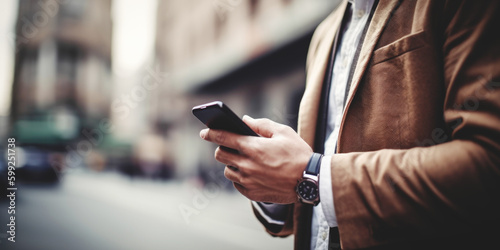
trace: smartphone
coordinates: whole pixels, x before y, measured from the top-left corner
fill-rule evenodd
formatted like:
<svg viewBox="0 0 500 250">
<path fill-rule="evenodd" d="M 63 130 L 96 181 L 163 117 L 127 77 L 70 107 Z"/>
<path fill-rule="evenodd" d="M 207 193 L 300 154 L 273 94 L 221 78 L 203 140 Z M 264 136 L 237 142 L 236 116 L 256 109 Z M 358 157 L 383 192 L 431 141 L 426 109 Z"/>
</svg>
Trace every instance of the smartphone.
<svg viewBox="0 0 500 250">
<path fill-rule="evenodd" d="M 215 101 L 209 103 L 200 105 L 193 107 L 192 112 L 197 118 L 209 128 L 219 130 L 223 130 L 242 135 L 253 136 L 259 136 L 249 127 L 232 111 L 221 101 Z"/>
<path fill-rule="evenodd" d="M 197 118 L 209 128 L 219 130 L 223 130 L 242 135 L 253 136 L 258 136 L 258 134 L 256 133 L 249 127 L 232 111 L 221 101 L 216 101 L 204 104 L 193 107 L 192 112 Z M 220 147 L 227 151 L 237 153 L 237 151 L 233 149 L 222 146 Z"/>
</svg>

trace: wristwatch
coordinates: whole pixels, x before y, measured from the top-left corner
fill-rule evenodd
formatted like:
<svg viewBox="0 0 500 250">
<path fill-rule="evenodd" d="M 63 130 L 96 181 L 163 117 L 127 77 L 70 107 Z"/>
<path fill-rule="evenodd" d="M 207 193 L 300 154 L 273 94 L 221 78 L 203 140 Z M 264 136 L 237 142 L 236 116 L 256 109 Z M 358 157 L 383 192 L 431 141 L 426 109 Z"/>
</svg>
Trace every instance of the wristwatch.
<svg viewBox="0 0 500 250">
<path fill-rule="evenodd" d="M 307 165 L 302 177 L 298 182 L 296 187 L 296 191 L 299 201 L 306 204 L 310 204 L 316 206 L 320 202 L 319 191 L 319 173 L 321 162 L 323 155 L 317 153 L 313 153 Z"/>
</svg>

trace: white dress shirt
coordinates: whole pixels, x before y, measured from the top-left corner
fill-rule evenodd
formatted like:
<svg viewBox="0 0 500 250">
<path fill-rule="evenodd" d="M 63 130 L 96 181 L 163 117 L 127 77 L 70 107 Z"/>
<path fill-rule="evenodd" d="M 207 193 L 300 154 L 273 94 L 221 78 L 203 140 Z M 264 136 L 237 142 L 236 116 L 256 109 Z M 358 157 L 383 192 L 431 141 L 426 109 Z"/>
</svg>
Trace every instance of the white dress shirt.
<svg viewBox="0 0 500 250">
<path fill-rule="evenodd" d="M 341 121 L 343 114 L 346 91 L 352 64 L 355 58 L 356 51 L 359 43 L 363 35 L 363 31 L 368 21 L 375 0 L 351 0 L 349 5 L 352 14 L 345 22 L 340 39 L 337 43 L 337 49 L 334 62 L 329 96 L 326 131 L 325 149 L 320 171 L 319 183 L 320 187 L 320 204 L 313 209 L 311 229 L 311 249 L 324 250 L 328 250 L 329 234 L 329 228 L 338 226 L 334 206 L 331 178 L 331 157 L 335 152 Z"/>
</svg>

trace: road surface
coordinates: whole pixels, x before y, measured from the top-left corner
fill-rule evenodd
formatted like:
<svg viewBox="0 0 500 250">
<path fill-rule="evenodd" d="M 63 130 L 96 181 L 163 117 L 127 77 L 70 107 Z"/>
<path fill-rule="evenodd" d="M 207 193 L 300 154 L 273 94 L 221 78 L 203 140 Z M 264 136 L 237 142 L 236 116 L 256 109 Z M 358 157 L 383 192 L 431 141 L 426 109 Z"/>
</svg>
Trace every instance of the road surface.
<svg viewBox="0 0 500 250">
<path fill-rule="evenodd" d="M 249 201 L 237 193 L 224 191 L 221 183 L 214 181 L 204 188 L 194 185 L 188 181 L 155 181 L 139 179 L 131 179 L 116 173 L 94 173 L 86 171 L 75 171 L 65 175 L 58 186 L 27 185 L 19 186 L 16 195 L 15 244 L 7 240 L 8 223 L 10 223 L 8 212 L 8 203 L 5 199 L 0 202 L 0 249 L 45 250 L 70 249 L 74 250 L 125 249 L 172 249 L 176 250 L 191 249 L 242 249 L 292 249 L 292 237 L 285 239 L 269 237 L 252 214 Z"/>
</svg>

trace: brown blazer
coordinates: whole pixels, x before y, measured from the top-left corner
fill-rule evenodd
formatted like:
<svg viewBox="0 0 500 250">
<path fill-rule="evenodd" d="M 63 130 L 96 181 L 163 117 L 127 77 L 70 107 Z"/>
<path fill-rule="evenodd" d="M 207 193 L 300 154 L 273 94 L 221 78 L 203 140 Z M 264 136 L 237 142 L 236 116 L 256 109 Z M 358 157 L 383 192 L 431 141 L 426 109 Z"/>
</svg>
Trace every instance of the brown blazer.
<svg viewBox="0 0 500 250">
<path fill-rule="evenodd" d="M 482 1 L 380 0 L 367 31 L 351 84 L 338 142 L 338 152 L 332 158 L 332 182 L 335 207 L 343 250 L 376 247 L 383 249 L 485 249 L 496 244 L 496 250 L 500 247 L 500 215 L 500 1 Z M 299 134 L 312 146 L 314 142 L 322 86 L 333 41 L 347 5 L 344 1 L 317 29 L 311 43 L 307 60 L 307 82 L 299 113 Z M 295 249 L 309 249 L 311 208 L 297 203 L 290 205 L 287 223 L 283 228 L 266 228 L 275 236 L 295 235 Z"/>
</svg>

